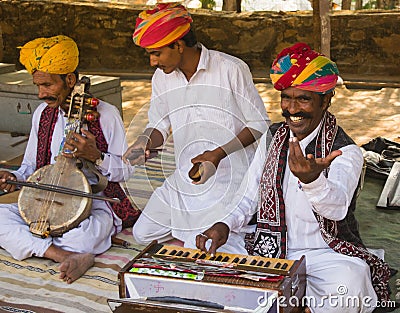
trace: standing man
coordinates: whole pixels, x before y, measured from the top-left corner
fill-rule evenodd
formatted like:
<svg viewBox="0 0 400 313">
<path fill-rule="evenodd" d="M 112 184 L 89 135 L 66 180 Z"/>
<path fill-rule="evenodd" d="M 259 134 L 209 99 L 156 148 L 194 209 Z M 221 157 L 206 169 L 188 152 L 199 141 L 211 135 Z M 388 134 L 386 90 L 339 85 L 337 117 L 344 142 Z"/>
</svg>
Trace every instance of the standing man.
<svg viewBox="0 0 400 313">
<path fill-rule="evenodd" d="M 144 48 L 149 55 L 151 66 L 157 67 L 152 79 L 152 94 L 147 127 L 125 154 L 124 158 L 132 164 L 143 164 L 151 149 L 160 146 L 165 143 L 171 129 L 175 151 L 176 170 L 153 194 L 133 230 L 133 236 L 140 244 L 147 244 L 154 240 L 162 242 L 175 238 L 183 242 L 188 247 L 195 247 L 195 235 L 226 215 L 225 208 L 238 188 L 243 177 L 253 157 L 255 148 L 254 143 L 268 127 L 269 121 L 263 102 L 255 87 L 248 66 L 237 58 L 217 51 L 209 50 L 198 42 L 191 28 L 192 19 L 187 10 L 178 3 L 158 4 L 155 9 L 142 12 L 137 19 L 133 39 L 136 44 Z M 193 165 L 200 166 L 199 179 L 189 173 Z M 133 152 L 138 150 L 144 151 L 138 158 Z"/>
<path fill-rule="evenodd" d="M 67 123 L 66 113 L 70 107 L 66 101 L 78 80 L 77 68 L 79 60 L 79 53 L 76 43 L 69 37 L 61 35 L 49 38 L 38 38 L 27 43 L 21 48 L 20 61 L 33 76 L 33 82 L 38 88 L 38 98 L 45 101 L 39 105 L 33 114 L 31 131 L 21 167 L 15 172 L 0 171 L 0 188 L 7 192 L 15 192 L 15 185 L 5 182 L 9 180 L 24 181 L 38 169 L 46 165 L 55 163 L 55 158 L 64 146 L 72 153 L 62 153 L 67 158 L 77 158 L 95 163 L 98 169 L 108 180 L 108 185 L 100 195 L 119 198 L 121 202 L 112 205 L 102 200 L 93 200 L 90 216 L 60 237 L 39 238 L 30 232 L 30 227 L 22 218 L 17 204 L 0 204 L 0 246 L 6 250 L 17 260 L 22 260 L 33 256 L 47 258 L 60 263 L 60 278 L 68 283 L 72 283 L 86 272 L 94 264 L 94 255 L 104 253 L 111 245 L 111 236 L 120 231 L 124 222 L 133 224 L 140 212 L 134 210 L 118 182 L 122 181 L 127 172 L 131 174 L 131 168 L 126 166 L 121 160 L 122 154 L 127 147 L 122 119 L 117 108 L 100 100 L 97 108 L 100 118 L 93 122 L 88 122 L 87 129 L 82 129 L 82 134 L 74 133 L 69 139 L 65 138 Z M 82 170 L 91 185 L 97 183 L 96 176 L 84 167 Z M 62 210 L 72 209 L 63 206 Z"/>
<path fill-rule="evenodd" d="M 228 236 L 240 232 L 242 227 L 248 224 L 255 213 L 257 218 L 253 239 L 247 248 L 250 253 L 267 257 L 297 259 L 305 254 L 307 279 L 306 296 L 311 299 L 308 305 L 311 312 L 372 312 L 377 300 L 389 300 L 388 289 L 389 269 L 387 264 L 366 249 L 360 237 L 354 214 L 357 188 L 363 165 L 363 157 L 360 149 L 336 122 L 335 117 L 328 111 L 338 76 L 337 65 L 302 42 L 281 51 L 273 63 L 270 75 L 275 88 L 281 92 L 281 107 L 285 122 L 271 125 L 271 134 L 267 133 L 260 139 L 260 144 L 238 195 L 230 206 L 231 214 L 196 237 L 197 247 L 212 254 L 228 240 Z"/>
</svg>

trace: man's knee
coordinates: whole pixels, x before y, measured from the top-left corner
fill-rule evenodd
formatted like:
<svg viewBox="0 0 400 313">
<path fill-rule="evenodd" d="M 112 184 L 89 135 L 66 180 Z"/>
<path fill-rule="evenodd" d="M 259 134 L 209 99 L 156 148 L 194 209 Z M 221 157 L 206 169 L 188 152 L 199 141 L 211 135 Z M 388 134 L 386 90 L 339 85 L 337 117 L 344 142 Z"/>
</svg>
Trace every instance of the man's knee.
<svg viewBox="0 0 400 313">
<path fill-rule="evenodd" d="M 133 227 L 132 230 L 132 234 L 134 239 L 138 244 L 143 245 L 148 245 L 152 240 L 148 235 L 146 229 L 144 229 L 140 223 L 136 222 Z"/>
<path fill-rule="evenodd" d="M 342 265 L 340 267 L 337 278 L 339 283 L 341 281 L 350 285 L 358 284 L 356 283 L 359 282 L 363 285 L 366 281 L 370 281 L 370 269 L 368 265 L 363 261 L 359 260 L 359 262 L 346 262 Z"/>
<path fill-rule="evenodd" d="M 369 266 L 363 261 L 359 260 L 359 262 L 346 262 L 342 265 L 341 265 L 336 277 L 336 286 L 333 286 L 334 290 L 331 290 L 331 294 L 341 296 L 345 296 L 349 297 L 353 296 L 362 298 L 367 296 L 375 300 L 376 295 L 372 285 L 371 279 L 370 270 Z"/>
</svg>

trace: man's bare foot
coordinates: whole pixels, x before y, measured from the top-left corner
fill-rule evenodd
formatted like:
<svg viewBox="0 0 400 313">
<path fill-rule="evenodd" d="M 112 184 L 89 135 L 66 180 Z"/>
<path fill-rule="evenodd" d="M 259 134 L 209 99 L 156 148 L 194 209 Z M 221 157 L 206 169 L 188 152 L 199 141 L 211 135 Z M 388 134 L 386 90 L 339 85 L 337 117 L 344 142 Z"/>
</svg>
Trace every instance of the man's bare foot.
<svg viewBox="0 0 400 313">
<path fill-rule="evenodd" d="M 64 261 L 59 265 L 60 273 L 60 278 L 69 284 L 73 282 L 83 275 L 89 268 L 93 266 L 94 262 L 94 255 L 87 253 L 73 253 L 66 257 Z"/>
<path fill-rule="evenodd" d="M 70 284 L 71 283 L 83 275 L 89 268 L 93 266 L 94 262 L 94 255 L 87 253 L 80 253 L 69 251 L 67 251 L 53 245 L 51 245 L 45 252 L 43 257 L 47 258 L 60 263 L 59 270 L 60 268 L 60 278 Z"/>
</svg>

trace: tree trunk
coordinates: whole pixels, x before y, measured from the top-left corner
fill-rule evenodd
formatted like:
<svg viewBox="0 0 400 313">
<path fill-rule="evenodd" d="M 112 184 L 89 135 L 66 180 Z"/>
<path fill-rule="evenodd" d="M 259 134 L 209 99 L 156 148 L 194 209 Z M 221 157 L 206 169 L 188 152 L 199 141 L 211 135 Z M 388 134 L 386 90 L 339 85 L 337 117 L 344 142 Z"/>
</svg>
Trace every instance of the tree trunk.
<svg viewBox="0 0 400 313">
<path fill-rule="evenodd" d="M 326 57 L 330 58 L 330 52 L 331 34 L 330 15 L 329 17 L 330 7 L 330 2 L 325 0 L 320 0 L 320 15 L 321 27 L 320 31 L 321 43 L 321 48 L 320 52 L 326 56 Z"/>
<path fill-rule="evenodd" d="M 320 51 L 321 45 L 321 29 L 320 10 L 320 0 L 313 0 L 313 26 L 314 40 L 313 47 L 316 51 Z"/>
<path fill-rule="evenodd" d="M 236 5 L 236 0 L 223 0 L 223 3 L 222 10 L 227 11 L 235 11 L 237 10 Z"/>
<path fill-rule="evenodd" d="M 236 0 L 236 11 L 237 13 L 241 13 L 241 0 Z"/>
<path fill-rule="evenodd" d="M 360 0 L 356 0 L 355 6 L 355 10 L 361 10 L 362 8 L 362 2 L 364 1 Z"/>
<path fill-rule="evenodd" d="M 342 10 L 350 10 L 351 8 L 351 0 L 342 0 Z"/>
<path fill-rule="evenodd" d="M 314 49 L 320 52 L 329 58 L 330 58 L 330 50 L 331 32 L 329 12 L 330 12 L 330 2 L 325 0 L 313 0 L 313 21 L 314 43 Z"/>
<path fill-rule="evenodd" d="M 385 1 L 381 0 L 377 0 L 376 4 L 376 8 L 379 9 L 383 9 L 384 7 Z"/>
</svg>

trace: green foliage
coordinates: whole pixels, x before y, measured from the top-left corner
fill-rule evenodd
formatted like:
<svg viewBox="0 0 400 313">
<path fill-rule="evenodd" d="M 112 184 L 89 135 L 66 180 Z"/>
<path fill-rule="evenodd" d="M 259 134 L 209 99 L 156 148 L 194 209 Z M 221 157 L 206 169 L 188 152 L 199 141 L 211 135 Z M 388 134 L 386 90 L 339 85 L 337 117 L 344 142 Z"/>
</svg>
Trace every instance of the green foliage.
<svg viewBox="0 0 400 313">
<path fill-rule="evenodd" d="M 216 4 L 215 0 L 200 0 L 202 4 L 202 8 L 205 9 L 209 9 L 211 10 L 215 8 Z"/>
<path fill-rule="evenodd" d="M 364 4 L 362 8 L 365 9 L 373 9 L 377 7 L 377 5 L 376 1 L 369 1 L 365 4 Z"/>
</svg>

